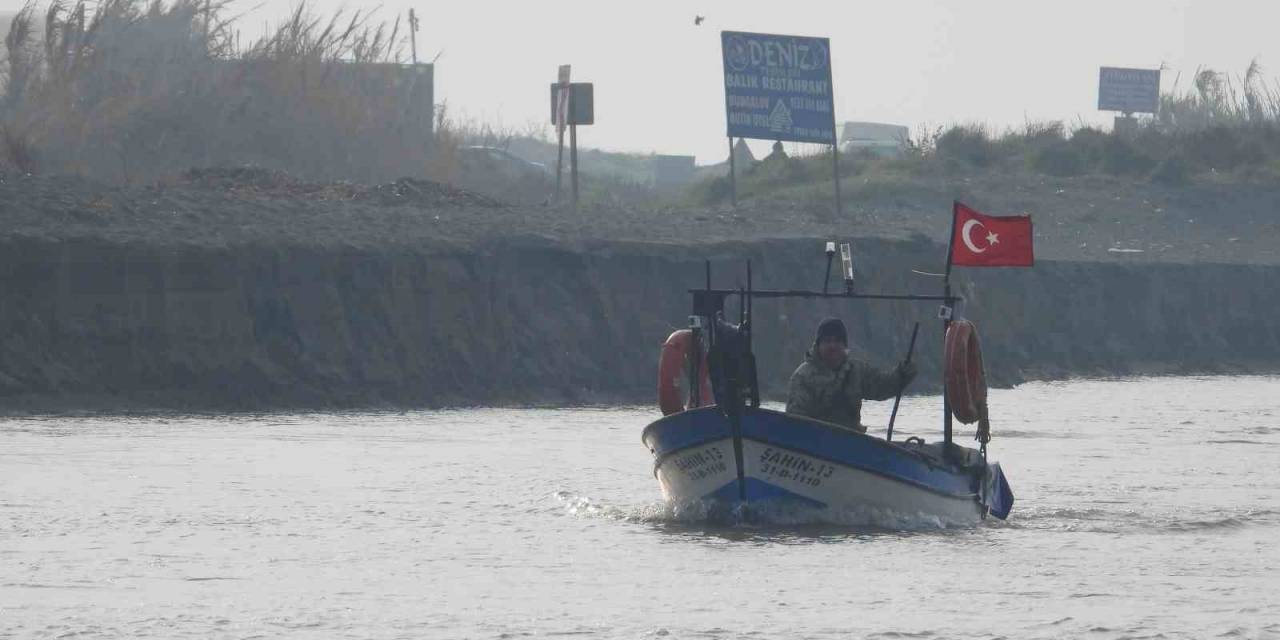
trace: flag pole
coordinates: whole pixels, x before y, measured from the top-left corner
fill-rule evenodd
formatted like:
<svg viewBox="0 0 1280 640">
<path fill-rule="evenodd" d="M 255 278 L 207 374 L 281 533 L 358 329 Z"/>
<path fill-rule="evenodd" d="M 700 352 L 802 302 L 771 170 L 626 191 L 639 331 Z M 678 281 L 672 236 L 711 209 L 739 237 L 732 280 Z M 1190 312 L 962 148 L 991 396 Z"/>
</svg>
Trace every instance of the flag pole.
<svg viewBox="0 0 1280 640">
<path fill-rule="evenodd" d="M 946 377 L 946 361 L 945 339 L 954 311 L 954 303 L 951 299 L 952 294 L 950 282 L 954 252 L 954 241 L 959 204 L 958 200 L 953 202 L 953 213 L 948 240 L 947 262 L 944 278 L 944 307 L 946 311 L 943 318 L 944 353 L 943 360 L 943 408 L 944 414 L 943 425 L 944 445 L 943 449 L 944 457 L 950 448 L 953 440 L 953 427 L 951 407 L 949 403 Z"/>
<path fill-rule="evenodd" d="M 960 204 L 956 199 L 953 203 L 953 213 L 948 240 L 948 247 L 947 260 L 944 281 L 944 286 L 948 291 L 947 295 L 950 296 L 949 289 L 950 285 L 949 281 L 952 270 L 952 265 L 954 253 L 954 239 L 956 227 L 956 222 L 958 215 L 958 211 Z"/>
</svg>

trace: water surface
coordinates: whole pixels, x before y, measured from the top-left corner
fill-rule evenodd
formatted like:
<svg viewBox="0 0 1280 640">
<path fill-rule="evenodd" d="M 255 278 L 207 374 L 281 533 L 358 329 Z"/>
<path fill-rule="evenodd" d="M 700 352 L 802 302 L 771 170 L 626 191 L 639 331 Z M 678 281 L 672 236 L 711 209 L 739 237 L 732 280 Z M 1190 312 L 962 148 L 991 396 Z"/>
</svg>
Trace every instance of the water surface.
<svg viewBox="0 0 1280 640">
<path fill-rule="evenodd" d="M 1280 377 L 1212 377 L 1031 384 L 992 394 L 993 459 L 1000 460 L 1019 500 L 1009 521 L 953 530 L 918 521 L 893 530 L 851 515 L 726 525 L 663 505 L 639 431 L 657 415 L 652 408 L 177 417 L 49 417 L 0 420 L 0 637 L 317 638 L 507 638 L 528 637 L 675 638 L 1280 638 Z M 906 398 L 895 435 L 937 438 L 937 398 Z M 884 424 L 890 403 L 868 403 L 864 420 Z"/>
</svg>

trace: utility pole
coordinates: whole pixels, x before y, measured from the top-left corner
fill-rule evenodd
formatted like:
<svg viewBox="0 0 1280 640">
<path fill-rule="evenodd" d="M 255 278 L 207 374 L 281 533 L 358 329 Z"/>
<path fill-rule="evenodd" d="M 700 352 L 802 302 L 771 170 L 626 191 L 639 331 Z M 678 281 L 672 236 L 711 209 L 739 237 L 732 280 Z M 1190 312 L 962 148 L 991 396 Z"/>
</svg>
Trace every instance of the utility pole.
<svg viewBox="0 0 1280 640">
<path fill-rule="evenodd" d="M 204 23 L 204 41 L 206 48 L 206 54 L 209 55 L 213 53 L 213 46 L 211 41 L 212 29 L 212 0 L 206 0 L 204 12 L 205 16 Z"/>
<path fill-rule="evenodd" d="M 411 39 L 411 47 L 412 61 L 415 66 L 418 64 L 418 59 L 416 41 L 416 34 L 419 29 L 419 22 L 414 9 L 410 7 L 409 12 L 409 27 Z"/>
</svg>

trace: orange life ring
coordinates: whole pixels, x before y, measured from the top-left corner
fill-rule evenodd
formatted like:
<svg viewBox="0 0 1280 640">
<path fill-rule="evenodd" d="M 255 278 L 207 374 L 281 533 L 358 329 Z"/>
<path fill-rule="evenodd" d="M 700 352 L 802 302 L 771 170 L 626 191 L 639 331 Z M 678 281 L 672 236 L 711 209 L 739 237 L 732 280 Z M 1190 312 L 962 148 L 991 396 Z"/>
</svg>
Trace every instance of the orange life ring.
<svg viewBox="0 0 1280 640">
<path fill-rule="evenodd" d="M 694 407 L 687 404 L 683 397 L 680 382 L 681 378 L 687 380 L 690 372 L 689 356 L 693 348 L 693 335 L 691 330 L 683 329 L 672 333 L 663 345 L 659 361 L 658 397 L 660 407 L 664 415 L 671 415 Z M 699 363 L 699 383 L 701 406 L 712 405 L 712 397 L 707 360 L 704 352 Z"/>
<path fill-rule="evenodd" d="M 951 410 L 956 419 L 965 424 L 976 422 L 986 414 L 987 388 L 980 345 L 975 325 L 967 320 L 956 320 L 949 325 L 945 339 L 945 375 L 947 395 Z"/>
</svg>

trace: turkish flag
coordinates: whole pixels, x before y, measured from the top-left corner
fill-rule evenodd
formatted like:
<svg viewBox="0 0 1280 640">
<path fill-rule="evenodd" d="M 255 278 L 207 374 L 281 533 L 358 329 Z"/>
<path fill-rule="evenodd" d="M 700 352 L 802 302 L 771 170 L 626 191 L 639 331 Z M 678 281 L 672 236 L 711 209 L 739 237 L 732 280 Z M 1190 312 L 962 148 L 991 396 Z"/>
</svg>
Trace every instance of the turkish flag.
<svg viewBox="0 0 1280 640">
<path fill-rule="evenodd" d="M 978 212 L 959 202 L 954 203 L 953 236 L 951 240 L 951 264 L 961 266 L 995 267 L 1000 266 L 1030 267 L 1034 265 L 1033 244 L 1033 229 L 1030 216 L 1015 216 L 1003 217 L 989 216 Z"/>
</svg>

